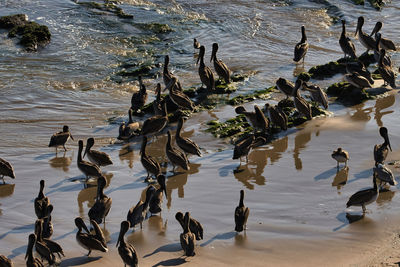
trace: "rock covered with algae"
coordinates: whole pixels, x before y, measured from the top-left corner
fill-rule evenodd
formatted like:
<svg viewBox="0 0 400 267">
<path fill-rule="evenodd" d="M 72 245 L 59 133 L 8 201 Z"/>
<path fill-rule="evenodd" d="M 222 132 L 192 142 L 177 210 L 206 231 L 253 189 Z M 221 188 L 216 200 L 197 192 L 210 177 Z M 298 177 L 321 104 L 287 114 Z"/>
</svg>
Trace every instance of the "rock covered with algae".
<svg viewBox="0 0 400 267">
<path fill-rule="evenodd" d="M 107 1 L 104 3 L 100 3 L 92 1 L 88 1 L 90 2 L 77 2 L 79 5 L 84 6 L 88 8 L 95 9 L 112 13 L 121 18 L 128 19 L 132 19 L 133 15 L 128 14 L 124 12 L 124 10 L 116 5 L 116 1 Z"/>
<path fill-rule="evenodd" d="M 328 95 L 337 97 L 336 101 L 338 101 L 348 106 L 359 104 L 366 100 L 374 98 L 364 89 L 359 88 L 354 86 L 347 82 L 338 82 L 340 83 L 335 83 L 328 87 L 327 92 Z"/>
<path fill-rule="evenodd" d="M 377 10 L 381 10 L 385 4 L 386 3 L 382 0 L 368 0 L 368 1 L 371 5 L 373 7 Z M 352 0 L 350 1 L 357 5 L 365 5 L 365 0 Z"/>
</svg>

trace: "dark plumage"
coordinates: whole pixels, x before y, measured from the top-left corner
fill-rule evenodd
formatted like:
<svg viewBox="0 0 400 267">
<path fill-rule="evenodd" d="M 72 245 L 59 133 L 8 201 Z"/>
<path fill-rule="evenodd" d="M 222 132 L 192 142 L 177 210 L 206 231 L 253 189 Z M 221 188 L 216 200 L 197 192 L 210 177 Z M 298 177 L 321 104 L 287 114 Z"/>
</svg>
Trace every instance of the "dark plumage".
<svg viewBox="0 0 400 267">
<path fill-rule="evenodd" d="M 65 147 L 65 143 L 67 142 L 68 138 L 72 138 L 70 139 L 74 140 L 71 133 L 69 131 L 69 127 L 66 125 L 63 126 L 63 131 L 61 132 L 54 133 L 51 138 L 49 143 L 48 147 L 56 147 L 56 153 L 57 151 L 57 147 L 59 146 L 63 146 L 64 150 L 67 151 L 67 150 Z"/>
<path fill-rule="evenodd" d="M 153 106 L 154 115 L 163 115 L 163 99 L 161 99 L 161 84 L 159 83 L 157 83 L 156 92 L 156 98 L 153 102 L 152 104 Z"/>
<path fill-rule="evenodd" d="M 296 82 L 296 84 L 293 92 L 294 98 L 294 103 L 295 107 L 299 113 L 306 117 L 309 120 L 313 119 L 312 118 L 312 112 L 311 105 L 300 95 L 299 90 L 301 86 L 302 88 L 303 82 L 300 78 Z"/>
<path fill-rule="evenodd" d="M 384 138 L 384 142 L 381 144 L 377 144 L 374 146 L 374 150 L 373 154 L 374 154 L 375 165 L 377 165 L 379 163 L 383 164 L 388 154 L 389 148 L 391 152 L 392 151 L 388 135 L 388 131 L 386 127 L 380 127 L 379 132 L 382 138 Z"/>
<path fill-rule="evenodd" d="M 350 62 L 346 63 L 346 70 L 348 74 L 358 73 L 360 75 L 367 79 L 371 85 L 374 84 L 374 80 L 372 78 L 371 74 L 361 61 L 356 61 L 358 62 Z"/>
<path fill-rule="evenodd" d="M 82 219 L 82 218 L 78 217 L 76 218 L 75 219 L 75 224 L 78 228 L 78 232 L 76 234 L 76 239 L 79 244 L 84 248 L 88 250 L 88 252 L 87 256 L 91 255 L 92 250 L 98 250 L 103 252 L 107 252 L 108 250 L 107 246 L 105 242 L 104 236 L 100 228 L 95 221 L 91 221 L 95 231 L 95 234 L 90 233 L 88 229 Z M 87 232 L 86 233 L 82 232 L 82 228 L 83 229 Z"/>
<path fill-rule="evenodd" d="M 200 44 L 196 38 L 194 38 L 193 43 L 194 50 L 195 49 L 200 49 Z"/>
<path fill-rule="evenodd" d="M 105 224 L 105 218 L 108 214 L 111 207 L 112 201 L 112 199 L 104 194 L 104 188 L 106 184 L 106 179 L 102 176 L 100 176 L 97 181 L 97 195 L 95 204 L 94 204 L 90 210 L 89 209 L 88 215 L 90 219 L 96 221 L 96 223 L 100 224 L 104 221 Z"/>
<path fill-rule="evenodd" d="M 0 174 L 2 181 L 3 179 L 3 184 L 5 184 L 4 177 L 5 176 L 11 177 L 11 178 L 15 179 L 15 176 L 13 167 L 10 163 L 5 160 L 1 158 L 0 159 Z"/>
<path fill-rule="evenodd" d="M 240 163 L 241 161 L 241 157 L 246 156 L 246 162 L 248 162 L 248 154 L 251 148 L 258 145 L 259 144 L 265 144 L 266 140 L 262 137 L 257 137 L 256 139 L 253 134 L 248 137 L 237 143 L 235 145 L 233 153 L 233 158 L 231 159 L 240 159 Z"/>
<path fill-rule="evenodd" d="M 266 102 L 265 107 L 268 113 L 269 118 L 272 123 L 273 124 L 280 127 L 283 130 L 287 130 L 287 121 L 280 111 L 279 112 L 276 106 L 273 106 Z"/>
<path fill-rule="evenodd" d="M 284 94 L 286 95 L 286 100 L 289 96 L 293 96 L 294 84 L 289 81 L 288 80 L 283 78 L 279 78 L 276 82 L 276 85 L 279 90 Z"/>
<path fill-rule="evenodd" d="M 200 157 L 202 156 L 201 153 L 199 146 L 193 141 L 191 139 L 182 137 L 181 132 L 183 126 L 184 120 L 182 117 L 178 120 L 178 123 L 175 138 L 177 145 L 186 153 L 186 157 L 188 153 L 191 154 L 196 155 Z"/>
<path fill-rule="evenodd" d="M 225 83 L 230 83 L 230 79 L 231 71 L 223 61 L 218 59 L 217 57 L 218 45 L 217 43 L 213 43 L 212 48 L 212 52 L 210 62 L 214 61 L 213 62 L 214 64 L 214 68 L 216 72 L 220 78 L 224 79 Z"/>
<path fill-rule="evenodd" d="M 163 108 L 163 115 L 156 115 L 147 119 L 143 124 L 142 127 L 141 131 L 141 135 L 147 135 L 156 134 L 160 132 L 167 125 L 168 121 L 168 114 L 166 106 L 166 104 L 164 101 Z"/>
<path fill-rule="evenodd" d="M 352 58 L 357 58 L 356 53 L 355 47 L 353 43 L 350 38 L 346 36 L 346 31 L 345 24 L 346 24 L 345 20 L 342 20 L 342 32 L 339 41 L 340 46 L 343 52 L 345 57 L 347 55 Z"/>
<path fill-rule="evenodd" d="M 185 170 L 189 170 L 190 168 L 188 164 L 188 160 L 185 154 L 181 151 L 177 149 L 172 146 L 172 139 L 170 131 L 167 132 L 168 135 L 168 139 L 166 145 L 166 154 L 169 160 L 173 166 L 173 171 L 175 174 L 175 167 L 178 166 Z"/>
<path fill-rule="evenodd" d="M 151 174 L 157 177 L 157 175 L 161 173 L 161 168 L 159 163 L 149 155 L 146 154 L 147 137 L 143 135 L 143 139 L 140 152 L 141 159 L 140 159 L 143 166 L 146 170 L 147 171 L 147 175 L 146 180 L 148 180 Z"/>
<path fill-rule="evenodd" d="M 126 267 L 127 265 L 133 267 L 137 267 L 138 265 L 138 256 L 134 246 L 126 242 L 125 243 L 124 237 L 130 226 L 130 225 L 129 221 L 122 221 L 121 224 L 120 231 L 116 247 L 118 247 L 118 251 L 120 256 L 124 263 L 124 266 Z"/>
<path fill-rule="evenodd" d="M 35 224 L 35 233 L 37 238 L 36 241 L 35 245 L 36 251 L 40 256 L 43 260 L 43 258 L 48 261 L 49 265 L 53 265 L 55 262 L 55 257 L 54 253 L 52 253 L 50 249 L 44 241 L 42 237 L 42 235 L 41 231 L 42 231 L 40 223 L 41 220 L 37 220 Z"/>
<path fill-rule="evenodd" d="M 13 267 L 13 264 L 11 260 L 5 256 L 4 255 L 0 255 L 0 267 Z"/>
<path fill-rule="evenodd" d="M 368 88 L 372 88 L 372 87 L 371 83 L 367 79 L 356 72 L 351 73 L 353 74 L 348 74 L 344 75 L 344 80 L 356 87 L 361 88 L 359 89 Z"/>
<path fill-rule="evenodd" d="M 207 93 L 212 93 L 215 88 L 215 80 L 214 75 L 210 68 L 204 64 L 205 47 L 201 45 L 199 55 L 197 62 L 197 64 L 198 64 L 200 60 L 200 63 L 198 71 L 200 78 L 201 82 L 205 85 L 207 89 Z"/>
<path fill-rule="evenodd" d="M 165 193 L 165 197 L 167 198 L 167 194 L 165 180 L 165 176 L 160 174 L 160 175 L 157 176 L 157 181 L 159 185 L 159 187 L 151 196 L 149 203 L 149 210 L 151 214 L 155 214 L 161 212 L 162 208 L 161 206 L 163 201 L 163 192 Z"/>
<path fill-rule="evenodd" d="M 62 248 L 59 244 L 54 241 L 50 239 L 46 238 L 43 237 L 43 226 L 44 222 L 43 219 L 37 219 L 35 223 L 35 233 L 37 237 L 37 240 L 41 242 L 46 245 L 49 250 L 53 255 L 56 254 L 61 258 L 61 256 L 64 256 L 65 258 L 65 255 Z"/>
<path fill-rule="evenodd" d="M 235 108 L 235 112 L 238 114 L 242 114 L 246 116 L 246 118 L 250 124 L 251 124 L 254 129 L 254 131 L 260 130 L 262 133 L 266 133 L 268 130 L 269 126 L 269 122 L 262 111 L 261 110 L 256 104 L 254 107 L 255 112 L 246 111 L 246 110 L 243 106 L 239 106 Z"/>
<path fill-rule="evenodd" d="M 78 150 L 77 165 L 79 169 L 86 177 L 87 180 L 90 177 L 98 177 L 102 176 L 101 170 L 100 169 L 96 164 L 89 162 L 85 161 L 82 159 L 83 141 L 81 140 L 78 141 L 79 148 Z"/>
<path fill-rule="evenodd" d="M 168 68 L 169 62 L 169 56 L 167 55 L 165 56 L 163 72 L 163 77 L 164 85 L 167 87 L 171 81 L 172 77 L 174 77 L 174 75 L 170 72 Z M 177 90 L 178 91 L 182 91 L 182 87 L 178 79 L 176 85 L 175 83 L 173 89 Z"/>
<path fill-rule="evenodd" d="M 185 256 L 194 256 L 195 254 L 195 250 L 194 252 L 195 246 L 196 236 L 190 231 L 189 224 L 190 220 L 190 216 L 189 212 L 185 212 L 184 220 L 183 233 L 180 234 L 180 240 L 181 246 L 184 251 Z"/>
<path fill-rule="evenodd" d="M 195 105 L 186 94 L 181 91 L 175 89 L 177 86 L 178 81 L 176 77 L 174 76 L 170 78 L 170 82 L 164 90 L 169 90 L 169 96 L 172 102 L 178 106 L 178 108 L 183 109 L 191 110 L 191 111 L 195 109 Z"/>
<path fill-rule="evenodd" d="M 129 221 L 130 225 L 130 227 L 134 227 L 138 224 L 140 223 L 140 227 L 142 230 L 142 223 L 145 219 L 150 199 L 155 192 L 157 190 L 151 184 L 146 190 L 146 197 L 144 202 L 140 200 L 139 201 L 139 202 L 128 211 L 127 217 L 127 221 Z"/>
<path fill-rule="evenodd" d="M 37 197 L 35 198 L 34 203 L 35 213 L 38 219 L 44 218 L 46 215 L 49 204 L 50 206 L 50 201 L 48 197 L 45 196 L 43 192 L 45 186 L 45 182 L 46 181 L 42 180 L 40 182 L 40 189 Z"/>
<path fill-rule="evenodd" d="M 336 150 L 332 152 L 331 157 L 337 161 L 337 167 L 339 167 L 339 163 L 342 162 L 344 162 L 346 167 L 347 167 L 347 162 L 349 159 L 349 153 L 341 148 L 340 147 Z"/>
<path fill-rule="evenodd" d="M 389 84 L 394 90 L 396 87 L 395 81 L 396 79 L 395 74 L 391 66 L 386 65 L 383 61 L 386 54 L 385 50 L 383 49 L 380 50 L 380 55 L 378 65 L 378 70 L 381 75 L 383 79 L 385 84 Z"/>
<path fill-rule="evenodd" d="M 375 46 L 375 40 L 369 35 L 364 32 L 363 33 L 362 27 L 364 23 L 364 19 L 361 15 L 358 19 L 357 27 L 356 29 L 355 36 L 359 35 L 359 40 L 363 46 L 367 48 L 366 54 L 370 50 L 374 50 Z"/>
<path fill-rule="evenodd" d="M 196 220 L 192 218 L 190 218 L 189 224 L 189 228 L 192 233 L 195 234 L 196 238 L 196 240 L 202 240 L 203 238 L 203 228 L 201 224 Z M 185 227 L 184 216 L 182 212 L 177 212 L 175 216 L 176 220 L 179 222 L 183 229 L 183 231 Z"/>
<path fill-rule="evenodd" d="M 244 206 L 244 190 L 241 190 L 240 193 L 240 198 L 239 205 L 236 207 L 234 216 L 235 220 L 235 231 L 240 232 L 247 229 L 246 228 L 247 221 L 249 214 L 249 208 Z"/>
<path fill-rule="evenodd" d="M 299 43 L 296 44 L 294 51 L 294 56 L 293 60 L 296 62 L 299 62 L 302 58 L 304 63 L 305 56 L 308 50 L 309 46 L 306 35 L 305 31 L 305 27 L 304 24 L 301 28 L 302 37 Z"/>
<path fill-rule="evenodd" d="M 381 38 L 380 41 L 380 46 L 385 50 L 390 51 L 388 50 L 396 51 L 396 47 L 393 41 L 390 40 L 385 38 Z M 379 21 L 378 21 L 375 26 L 372 32 L 371 31 L 371 36 L 378 33 L 381 29 L 383 25 L 383 23 Z"/>
<path fill-rule="evenodd" d="M 110 156 L 104 152 L 99 151 L 90 149 L 93 147 L 94 143 L 94 138 L 89 138 L 87 141 L 87 143 L 84 155 L 83 158 L 87 154 L 90 161 L 98 166 L 105 166 L 113 164 L 113 163 Z"/>
<path fill-rule="evenodd" d="M 351 206 L 361 206 L 363 211 L 363 215 L 367 211 L 365 206 L 369 204 L 374 202 L 377 198 L 379 193 L 376 181 L 375 173 L 374 172 L 373 183 L 374 187 L 372 188 L 367 189 L 359 191 L 352 195 L 349 199 L 346 205 L 347 209 Z"/>
<path fill-rule="evenodd" d="M 36 242 L 36 235 L 34 234 L 30 234 L 28 240 L 28 244 L 25 257 L 26 261 L 26 266 L 29 267 L 45 267 L 40 259 L 33 256 L 33 248 Z"/>
<path fill-rule="evenodd" d="M 328 105 L 329 106 L 327 94 L 318 86 L 313 84 L 308 84 L 305 82 L 303 82 L 303 87 L 302 85 L 303 90 L 310 92 L 311 100 L 318 103 L 320 105 L 326 109 L 328 109 Z"/>
<path fill-rule="evenodd" d="M 138 77 L 139 81 L 139 91 L 133 93 L 131 100 L 131 106 L 132 110 L 136 112 L 142 108 L 144 106 L 147 99 L 148 94 L 147 94 L 145 85 L 143 84 L 141 76 Z"/>
<path fill-rule="evenodd" d="M 49 204 L 47 207 L 46 212 L 46 216 L 42 218 L 43 220 L 43 229 L 42 234 L 43 238 L 49 238 L 52 236 L 53 232 L 53 225 L 51 221 L 51 213 L 53 210 L 53 205 Z"/>
</svg>

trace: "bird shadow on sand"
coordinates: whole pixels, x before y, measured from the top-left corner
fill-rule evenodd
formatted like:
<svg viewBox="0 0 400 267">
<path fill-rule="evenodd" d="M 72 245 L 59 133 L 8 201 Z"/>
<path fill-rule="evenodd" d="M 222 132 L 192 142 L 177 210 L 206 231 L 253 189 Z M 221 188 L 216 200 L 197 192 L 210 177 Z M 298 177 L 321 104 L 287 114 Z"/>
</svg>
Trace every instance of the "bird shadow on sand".
<svg viewBox="0 0 400 267">
<path fill-rule="evenodd" d="M 338 167 L 334 167 L 332 168 L 327 170 L 321 173 L 314 177 L 314 180 L 317 181 L 325 179 L 327 179 L 333 176 L 341 169 L 336 168 Z"/>
<path fill-rule="evenodd" d="M 202 247 L 204 247 L 208 245 L 214 241 L 217 240 L 226 240 L 234 238 L 237 234 L 236 232 L 232 231 L 233 232 L 228 232 L 220 234 L 218 234 L 208 240 L 200 245 Z"/>
<path fill-rule="evenodd" d="M 41 160 L 50 158 L 55 156 L 56 155 L 55 151 L 54 153 L 48 153 L 44 154 L 34 157 L 34 160 Z"/>
<path fill-rule="evenodd" d="M 164 266 L 178 266 L 187 262 L 184 258 L 180 257 L 181 258 L 175 258 L 161 261 L 154 265 L 153 266 L 153 267 Z"/>
<path fill-rule="evenodd" d="M 367 184 L 368 185 L 372 185 L 372 178 L 373 173 L 372 168 L 371 168 L 359 172 L 353 175 L 354 178 L 348 180 L 347 183 L 348 184 L 349 184 L 360 179 L 370 179 L 371 181 L 371 183 Z"/>
<path fill-rule="evenodd" d="M 25 253 L 27 248 L 27 245 L 23 245 L 23 246 L 16 248 L 12 250 L 12 254 L 8 255 L 8 258 L 12 259 L 20 255 L 26 254 Z"/>
<path fill-rule="evenodd" d="M 352 214 L 348 212 L 340 212 L 336 217 L 337 219 L 343 223 L 343 224 L 333 229 L 333 232 L 335 232 L 351 224 L 359 221 L 365 218 L 365 214 Z"/>
<path fill-rule="evenodd" d="M 82 256 L 78 256 L 80 257 L 69 258 L 62 261 L 60 265 L 61 267 L 66 266 L 81 266 L 81 265 L 96 261 L 102 258 L 101 256 L 92 257 Z"/>
<path fill-rule="evenodd" d="M 34 228 L 35 224 L 26 224 L 28 225 L 24 225 L 15 227 L 9 231 L 4 233 L 0 235 L 0 240 L 4 238 L 9 234 L 26 233 L 35 231 L 34 230 Z"/>
<path fill-rule="evenodd" d="M 164 245 L 160 247 L 159 247 L 151 253 L 144 255 L 143 258 L 146 258 L 160 252 L 177 252 L 181 250 L 181 246 L 180 243 L 173 243 L 171 244 Z"/>
</svg>

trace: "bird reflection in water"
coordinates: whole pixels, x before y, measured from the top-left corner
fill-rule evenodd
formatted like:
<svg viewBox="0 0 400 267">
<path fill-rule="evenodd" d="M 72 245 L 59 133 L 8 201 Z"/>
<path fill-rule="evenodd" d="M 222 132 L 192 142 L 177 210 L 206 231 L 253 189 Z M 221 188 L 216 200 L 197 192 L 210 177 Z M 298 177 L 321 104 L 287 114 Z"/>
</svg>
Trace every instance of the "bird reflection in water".
<svg viewBox="0 0 400 267">
<path fill-rule="evenodd" d="M 288 146 L 288 136 L 283 137 L 283 138 L 275 140 L 269 144 L 273 147 L 267 151 L 266 159 L 268 158 L 270 159 L 270 163 L 271 165 L 277 162 L 282 157 L 282 153 L 283 153 L 287 150 Z"/>
<path fill-rule="evenodd" d="M 73 156 L 73 152 L 71 156 L 72 157 L 66 157 L 66 152 L 64 152 L 62 157 L 58 157 L 57 153 L 56 156 L 48 161 L 51 167 L 57 169 L 61 169 L 65 172 L 67 172 L 69 171 L 69 167 L 71 164 Z"/>
<path fill-rule="evenodd" d="M 134 155 L 133 151 L 134 151 L 133 147 L 131 147 L 130 143 L 127 144 L 122 146 L 122 147 L 119 152 L 119 158 L 121 162 L 128 161 L 128 165 L 132 170 L 133 166 L 134 159 Z"/>
<path fill-rule="evenodd" d="M 382 118 L 385 114 L 386 115 L 390 114 L 394 112 L 393 110 L 389 110 L 384 112 L 380 112 L 384 109 L 391 107 L 395 102 L 395 96 L 394 94 L 390 94 L 389 96 L 383 97 L 378 98 L 375 103 L 375 114 L 374 119 L 375 119 L 378 126 L 381 127 L 383 126 Z"/>
<path fill-rule="evenodd" d="M 164 223 L 161 215 L 154 215 L 150 217 L 149 216 L 148 222 L 149 230 L 153 231 L 157 231 L 159 236 L 160 235 L 165 236 L 165 233 L 167 229 L 167 224 L 168 220 L 165 220 L 165 223 Z"/>
<path fill-rule="evenodd" d="M 258 175 L 248 166 L 252 164 L 252 161 L 248 161 L 250 162 L 246 164 L 241 166 L 240 171 L 236 171 L 239 169 L 237 169 L 233 172 L 235 177 L 238 181 L 242 182 L 245 187 L 251 190 L 254 190 L 254 186 L 251 182 L 261 186 L 261 185 L 265 185 L 266 179 L 263 175 Z"/>
<path fill-rule="evenodd" d="M 332 185 L 337 187 L 337 193 L 339 194 L 341 193 L 340 190 L 347 182 L 348 179 L 349 167 L 347 166 L 339 170 L 338 168 L 336 174 L 336 175 L 333 180 Z"/>
<path fill-rule="evenodd" d="M 376 202 L 379 207 L 383 207 L 386 203 L 392 202 L 391 201 L 395 194 L 395 191 L 392 191 L 388 189 L 384 188 L 379 191 L 379 193 L 378 197 L 376 201 Z"/>
<path fill-rule="evenodd" d="M 371 107 L 363 109 L 363 107 L 366 105 L 363 103 L 353 107 L 354 113 L 351 115 L 350 116 L 351 120 L 359 122 L 368 122 L 371 118 L 370 114 L 373 110 L 373 108 Z"/>
<path fill-rule="evenodd" d="M 302 168 L 302 162 L 300 157 L 299 156 L 302 149 L 306 148 L 307 143 L 311 140 L 311 131 L 300 130 L 296 135 L 294 139 L 295 146 L 294 149 L 293 154 L 295 166 L 296 170 L 301 170 Z"/>
<path fill-rule="evenodd" d="M 247 235 L 245 230 L 243 234 L 236 234 L 235 237 L 235 245 L 238 246 L 244 247 L 246 245 L 247 241 Z"/>
<path fill-rule="evenodd" d="M 14 192 L 15 184 L 0 184 L 0 198 L 3 198 L 11 196 Z"/>
</svg>

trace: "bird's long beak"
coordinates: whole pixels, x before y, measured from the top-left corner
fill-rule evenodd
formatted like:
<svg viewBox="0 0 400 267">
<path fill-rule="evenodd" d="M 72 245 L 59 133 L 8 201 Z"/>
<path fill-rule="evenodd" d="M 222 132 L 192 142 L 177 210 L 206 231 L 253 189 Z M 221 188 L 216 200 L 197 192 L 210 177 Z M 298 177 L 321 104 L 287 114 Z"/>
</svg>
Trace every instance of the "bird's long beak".
<svg viewBox="0 0 400 267">
<path fill-rule="evenodd" d="M 196 64 L 197 66 L 200 60 L 200 54 L 197 58 Z"/>
<path fill-rule="evenodd" d="M 215 50 L 213 50 L 211 55 L 210 62 L 212 62 L 215 57 L 216 53 Z"/>
<path fill-rule="evenodd" d="M 74 139 L 71 133 L 70 132 L 70 137 L 74 142 Z"/>
<path fill-rule="evenodd" d="M 176 81 L 173 79 L 170 80 L 170 81 L 164 89 L 163 91 L 166 91 L 168 89 L 169 90 L 173 85 L 174 87 L 174 85 Z"/>
</svg>

